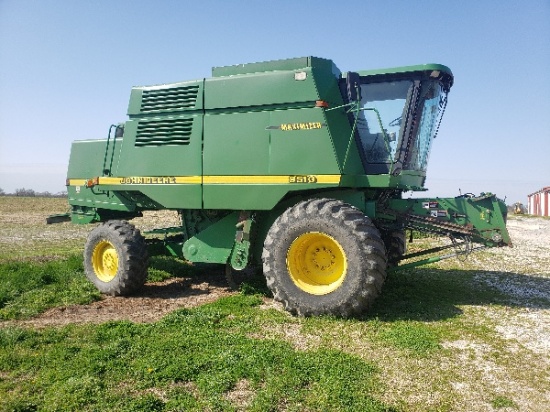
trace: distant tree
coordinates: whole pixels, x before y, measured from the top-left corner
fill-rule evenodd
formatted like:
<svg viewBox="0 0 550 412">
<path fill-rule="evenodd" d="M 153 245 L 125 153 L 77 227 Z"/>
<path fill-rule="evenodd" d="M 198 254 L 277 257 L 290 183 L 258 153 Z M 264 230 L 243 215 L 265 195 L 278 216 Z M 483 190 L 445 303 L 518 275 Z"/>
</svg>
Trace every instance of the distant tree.
<svg viewBox="0 0 550 412">
<path fill-rule="evenodd" d="M 56 192 L 58 193 L 53 193 L 46 191 L 45 192 L 41 192 L 37 193 L 36 194 L 37 197 L 56 198 L 60 198 L 67 197 L 67 193 L 66 191 Z"/>
<path fill-rule="evenodd" d="M 5 194 L 4 190 L 1 188 L 0 189 L 0 196 L 4 196 Z"/>
<path fill-rule="evenodd" d="M 57 198 L 63 198 L 68 196 L 67 191 L 63 191 L 55 193 L 52 193 L 48 191 L 38 192 L 32 189 L 20 188 L 16 189 L 14 195 L 20 197 L 34 197 Z M 0 189 L 0 196 L 6 195 L 2 189 Z"/>
<path fill-rule="evenodd" d="M 20 188 L 15 190 L 15 196 L 24 197 L 34 197 L 36 196 L 36 192 L 35 191 L 31 189 Z"/>
</svg>

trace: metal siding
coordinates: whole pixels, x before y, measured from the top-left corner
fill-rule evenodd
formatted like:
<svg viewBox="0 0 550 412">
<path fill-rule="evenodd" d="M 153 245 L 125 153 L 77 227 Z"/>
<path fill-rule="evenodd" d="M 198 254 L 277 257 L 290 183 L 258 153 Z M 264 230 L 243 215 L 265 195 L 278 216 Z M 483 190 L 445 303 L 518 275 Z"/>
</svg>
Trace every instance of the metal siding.
<svg viewBox="0 0 550 412">
<path fill-rule="evenodd" d="M 549 204 L 550 198 L 550 187 L 545 187 L 540 190 L 532 194 L 528 195 L 528 213 L 532 215 L 543 216 L 550 216 L 550 208 Z"/>
</svg>

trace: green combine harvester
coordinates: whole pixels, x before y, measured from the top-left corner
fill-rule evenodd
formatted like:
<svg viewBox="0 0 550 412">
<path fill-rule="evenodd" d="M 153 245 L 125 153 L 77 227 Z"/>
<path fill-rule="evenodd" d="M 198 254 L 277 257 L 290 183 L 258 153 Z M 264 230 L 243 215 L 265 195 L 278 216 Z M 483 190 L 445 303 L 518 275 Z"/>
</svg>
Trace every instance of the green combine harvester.
<svg viewBox="0 0 550 412">
<path fill-rule="evenodd" d="M 453 78 L 450 68 L 436 64 L 342 73 L 331 60 L 309 57 L 213 68 L 211 78 L 131 89 L 127 122 L 111 126 L 107 139 L 73 142 L 67 179 L 70 213 L 49 217 L 48 223 L 70 220 L 78 224 L 100 223 L 89 233 L 84 252 L 86 274 L 102 293 L 122 296 L 137 291 L 146 281 L 149 255 L 167 254 L 192 262 L 224 263 L 228 274 L 260 265 L 274 296 L 291 314 L 352 316 L 362 313 L 380 293 L 388 271 L 396 270 L 401 260 L 413 257 L 418 260 L 402 267 L 412 267 L 442 258 L 417 258 L 444 249 L 440 247 L 406 256 L 406 228 L 449 236 L 458 253 L 467 253 L 479 247 L 512 246 L 506 227 L 506 205 L 493 194 L 464 195 L 453 198 L 402 199 L 403 192 L 423 191 L 430 149 L 445 109 Z M 178 210 L 181 226 L 155 229 L 146 238 L 128 221 L 148 210 Z"/>
</svg>

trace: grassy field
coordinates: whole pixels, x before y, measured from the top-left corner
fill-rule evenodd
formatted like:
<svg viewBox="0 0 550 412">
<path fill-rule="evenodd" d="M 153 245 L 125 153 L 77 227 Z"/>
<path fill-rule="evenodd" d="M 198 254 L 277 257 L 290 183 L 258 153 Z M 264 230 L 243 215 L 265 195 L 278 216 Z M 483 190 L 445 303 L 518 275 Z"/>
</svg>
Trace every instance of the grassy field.
<svg viewBox="0 0 550 412">
<path fill-rule="evenodd" d="M 483 251 L 463 262 L 453 258 L 432 266 L 391 274 L 376 305 L 362 319 L 298 318 L 288 315 L 271 298 L 260 278 L 238 293 L 227 292 L 209 303 L 176 309 L 148 323 L 123 320 L 72 322 L 57 326 L 38 326 L 33 322 L 53 311 L 60 318 L 78 306 L 99 310 L 97 306 L 117 299 L 119 305 L 145 304 L 149 297 L 103 298 L 90 286 L 83 275 L 81 252 L 89 227 L 43 224 L 46 215 L 65 211 L 64 199 L 0 197 L 0 411 L 533 411 L 547 411 L 550 404 L 550 264 L 549 220 L 538 219 L 513 219 L 509 225 L 516 248 Z M 182 280 L 193 293 L 213 293 L 216 281 L 199 289 L 207 268 L 159 259 L 153 260 L 149 281 Z M 162 218 L 156 215 L 137 222 L 145 227 Z M 412 246 L 421 247 L 438 241 L 424 238 Z M 167 305 L 174 299 L 164 295 L 158 305 Z"/>
</svg>

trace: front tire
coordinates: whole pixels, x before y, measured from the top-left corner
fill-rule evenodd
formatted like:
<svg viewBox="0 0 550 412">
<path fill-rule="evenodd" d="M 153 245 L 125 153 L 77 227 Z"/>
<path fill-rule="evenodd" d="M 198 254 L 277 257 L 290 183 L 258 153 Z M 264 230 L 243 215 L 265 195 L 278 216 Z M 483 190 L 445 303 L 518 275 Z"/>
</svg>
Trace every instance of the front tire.
<svg viewBox="0 0 550 412">
<path fill-rule="evenodd" d="M 100 292 L 114 296 L 127 295 L 142 287 L 147 278 L 148 258 L 147 246 L 144 239 L 139 230 L 126 221 L 114 220 L 102 224 L 89 233 L 84 250 L 84 265 L 87 278 L 95 285 Z"/>
<path fill-rule="evenodd" d="M 262 257 L 264 273 L 275 300 L 282 302 L 286 310 L 301 316 L 328 314 L 346 317 L 360 314 L 371 305 L 380 292 L 385 278 L 386 261 L 384 245 L 377 228 L 362 212 L 350 205 L 338 200 L 328 199 L 313 199 L 301 202 L 287 210 L 275 220 L 266 237 Z"/>
</svg>

